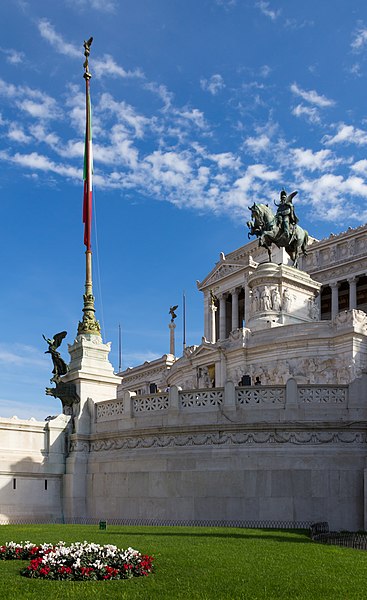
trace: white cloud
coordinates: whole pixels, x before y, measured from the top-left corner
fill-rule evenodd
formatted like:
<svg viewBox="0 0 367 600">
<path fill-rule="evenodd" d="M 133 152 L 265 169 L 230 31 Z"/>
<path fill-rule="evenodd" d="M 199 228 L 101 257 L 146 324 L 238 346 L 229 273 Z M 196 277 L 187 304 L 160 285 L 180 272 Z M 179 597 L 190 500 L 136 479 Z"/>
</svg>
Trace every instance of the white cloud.
<svg viewBox="0 0 367 600">
<path fill-rule="evenodd" d="M 58 53 L 74 58 L 82 58 L 82 47 L 79 49 L 74 45 L 70 43 L 66 42 L 60 34 L 56 32 L 52 24 L 45 18 L 43 18 L 38 21 L 38 28 L 40 33 L 43 38 L 51 44 Z"/>
<path fill-rule="evenodd" d="M 139 70 L 131 71 L 127 71 L 122 67 L 116 63 L 112 56 L 106 53 L 102 58 L 93 60 L 93 65 L 91 68 L 94 72 L 97 78 L 100 78 L 104 76 L 121 77 L 121 78 L 134 77 L 143 78 L 144 74 Z"/>
<path fill-rule="evenodd" d="M 180 154 L 173 152 L 167 152 L 163 153 L 159 151 L 155 151 L 146 157 L 145 162 L 151 164 L 151 174 L 154 179 L 172 187 L 179 187 L 184 185 L 186 180 L 191 175 L 191 167 L 188 158 L 184 153 Z"/>
<path fill-rule="evenodd" d="M 201 79 L 200 82 L 201 88 L 205 91 L 209 91 L 212 95 L 216 95 L 219 91 L 225 87 L 224 81 L 221 75 L 219 74 L 213 74 L 209 80 L 205 79 Z"/>
<path fill-rule="evenodd" d="M 241 166 L 241 160 L 231 152 L 223 152 L 225 153 L 211 154 L 207 157 L 218 165 L 217 166 L 221 169 L 225 169 L 238 170 Z"/>
<path fill-rule="evenodd" d="M 363 26 L 362 26 L 357 29 L 353 35 L 353 39 L 351 45 L 352 49 L 357 52 L 361 51 L 367 43 L 367 28 Z"/>
<path fill-rule="evenodd" d="M 350 218 L 360 221 L 364 219 L 366 215 L 366 211 L 361 210 L 361 207 L 353 205 L 348 199 L 351 196 L 359 196 L 360 198 L 367 199 L 367 186 L 364 180 L 360 177 L 353 176 L 345 178 L 341 175 L 331 174 L 324 174 L 318 178 L 312 179 L 306 179 L 299 181 L 299 189 L 305 193 L 307 202 L 311 204 L 317 217 L 323 220 L 332 222 L 338 219 L 343 219 L 347 210 Z"/>
<path fill-rule="evenodd" d="M 309 121 L 314 124 L 321 123 L 320 115 L 318 109 L 315 107 L 311 107 L 299 104 L 292 109 L 292 114 L 297 117 L 305 117 Z"/>
<path fill-rule="evenodd" d="M 252 137 L 251 136 L 245 139 L 244 143 L 250 150 L 256 154 L 260 153 L 267 150 L 270 146 L 271 141 L 269 136 L 264 133 L 263 134 Z"/>
<path fill-rule="evenodd" d="M 272 70 L 270 66 L 266 65 L 263 65 L 260 69 L 259 73 L 261 77 L 266 78 L 268 77 Z"/>
<path fill-rule="evenodd" d="M 205 120 L 203 112 L 195 108 L 191 108 L 185 107 L 181 109 L 175 109 L 173 114 L 177 116 L 182 123 L 182 120 L 187 121 L 194 125 L 200 129 L 204 129 L 206 126 Z"/>
<path fill-rule="evenodd" d="M 6 56 L 6 61 L 11 64 L 16 65 L 21 63 L 24 62 L 25 56 L 23 52 L 12 49 L 0 49 Z"/>
<path fill-rule="evenodd" d="M 33 89 L 26 86 L 15 86 L 0 79 L 0 95 L 15 100 L 16 104 L 19 108 L 30 116 L 35 118 L 46 119 L 54 118 L 60 115 L 60 111 L 54 98 L 39 90 Z"/>
<path fill-rule="evenodd" d="M 254 179 L 258 179 L 266 182 L 279 180 L 281 176 L 280 172 L 277 170 L 270 170 L 266 165 L 260 164 L 254 164 L 247 167 L 245 175 L 235 181 L 233 187 L 243 191 L 249 191 L 253 183 Z"/>
<path fill-rule="evenodd" d="M 361 173 L 367 175 L 367 159 L 363 159 L 358 161 L 351 166 L 351 170 L 356 171 L 354 172 Z"/>
<path fill-rule="evenodd" d="M 237 4 L 237 0 L 215 0 L 215 3 L 219 6 L 223 6 L 223 7 L 228 9 L 233 7 Z"/>
<path fill-rule="evenodd" d="M 117 0 L 68 0 L 68 4 L 74 7 L 82 9 L 93 9 L 102 12 L 115 12 L 117 4 Z"/>
<path fill-rule="evenodd" d="M 279 16 L 281 12 L 281 10 L 275 10 L 270 8 L 270 3 L 264 0 L 259 0 L 259 1 L 255 3 L 255 6 L 260 9 L 263 15 L 269 18 L 273 21 L 275 21 Z"/>
<path fill-rule="evenodd" d="M 361 77 L 362 76 L 361 67 L 360 63 L 355 63 L 350 67 L 349 71 L 351 74 L 357 77 Z"/>
<path fill-rule="evenodd" d="M 53 132 L 50 132 L 46 130 L 43 124 L 37 123 L 29 127 L 30 132 L 37 142 L 46 144 L 54 148 L 60 143 L 60 139 L 58 135 Z"/>
<path fill-rule="evenodd" d="M 308 102 L 321 108 L 329 107 L 335 105 L 335 101 L 327 98 L 326 96 L 318 94 L 315 90 L 311 90 L 307 91 L 300 88 L 297 83 L 293 83 L 290 87 L 293 94 L 299 96 L 304 100 Z"/>
<path fill-rule="evenodd" d="M 80 170 L 68 165 L 58 164 L 52 161 L 47 157 L 34 152 L 27 154 L 16 153 L 12 155 L 5 151 L 0 151 L 0 160 L 2 160 L 16 164 L 20 166 L 28 168 L 32 170 L 37 170 L 45 172 L 52 172 L 57 174 L 60 176 L 64 176 L 71 179 L 76 179 L 80 181 L 82 177 L 81 167 Z"/>
<path fill-rule="evenodd" d="M 18 344 L 0 344 L 0 363 L 3 365 L 29 365 L 47 368 L 47 361 L 45 361 L 42 354 L 40 355 L 39 349 L 27 345 L 16 343 Z"/>
<path fill-rule="evenodd" d="M 97 112 L 103 112 L 108 111 L 116 116 L 119 123 L 123 123 L 127 127 L 132 130 L 137 138 L 142 138 L 144 134 L 145 128 L 150 124 L 150 120 L 144 116 L 137 113 L 135 109 L 130 105 L 123 101 L 119 102 L 115 101 L 111 95 L 105 92 L 101 97 L 98 105 Z"/>
<path fill-rule="evenodd" d="M 351 125 L 347 125 L 344 123 L 340 123 L 338 127 L 337 133 L 333 136 L 328 135 L 324 136 L 323 141 L 326 145 L 330 145 L 342 143 L 350 144 L 352 143 L 360 146 L 367 144 L 367 132 L 361 129 L 357 128 Z"/>
<path fill-rule="evenodd" d="M 158 96 L 162 101 L 164 105 L 164 110 L 168 110 L 171 106 L 173 101 L 173 94 L 168 91 L 167 87 L 161 84 L 158 84 L 154 82 L 149 82 L 144 85 L 144 88 L 150 91 Z"/>
<path fill-rule="evenodd" d="M 51 102 L 38 103 L 40 101 L 34 101 L 30 99 L 27 99 L 22 101 L 18 101 L 17 104 L 19 108 L 33 117 L 43 119 L 47 119 L 55 116 L 53 109 L 55 109 L 56 103 L 50 98 Z"/>
<path fill-rule="evenodd" d="M 25 133 L 22 127 L 16 124 L 17 123 L 12 123 L 9 128 L 7 136 L 11 141 L 14 141 L 18 143 L 25 144 L 29 143 L 32 139 L 32 138 Z"/>
<path fill-rule="evenodd" d="M 291 150 L 291 155 L 294 166 L 297 168 L 313 171 L 318 170 L 325 170 L 333 168 L 340 160 L 334 158 L 330 150 L 328 149 L 324 149 L 314 153 L 311 149 L 296 148 L 296 149 Z"/>
</svg>

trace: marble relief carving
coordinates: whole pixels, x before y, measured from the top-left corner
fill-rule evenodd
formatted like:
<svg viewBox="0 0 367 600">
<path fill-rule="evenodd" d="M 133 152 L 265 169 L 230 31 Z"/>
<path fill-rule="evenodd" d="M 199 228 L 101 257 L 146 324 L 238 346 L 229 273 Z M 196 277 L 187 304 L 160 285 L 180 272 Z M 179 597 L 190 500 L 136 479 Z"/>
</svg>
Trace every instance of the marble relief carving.
<svg viewBox="0 0 367 600">
<path fill-rule="evenodd" d="M 93 440 L 90 444 L 90 450 L 94 452 L 120 450 L 148 449 L 155 447 L 165 448 L 169 447 L 212 446 L 231 446 L 235 445 L 242 446 L 269 446 L 274 447 L 274 444 L 315 446 L 328 444 L 332 445 L 366 445 L 367 436 L 364 431 L 331 430 L 326 431 L 320 430 L 283 431 L 278 429 L 277 431 L 272 430 L 254 431 L 244 431 L 228 432 L 224 431 L 208 432 L 199 432 L 176 434 L 149 434 L 126 437 L 122 436 L 106 439 Z M 85 443 L 74 440 L 71 444 L 71 451 L 86 451 Z"/>
</svg>

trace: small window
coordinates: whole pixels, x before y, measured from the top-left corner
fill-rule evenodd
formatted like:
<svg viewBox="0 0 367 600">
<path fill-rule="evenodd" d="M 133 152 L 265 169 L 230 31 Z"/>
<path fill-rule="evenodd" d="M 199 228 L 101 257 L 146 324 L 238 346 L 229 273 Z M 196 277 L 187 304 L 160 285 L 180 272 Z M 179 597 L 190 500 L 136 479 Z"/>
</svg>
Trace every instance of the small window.
<svg viewBox="0 0 367 600">
<path fill-rule="evenodd" d="M 48 482 L 46 478 L 44 482 L 44 488 L 46 492 L 48 488 Z"/>
<path fill-rule="evenodd" d="M 16 490 L 16 478 L 13 478 L 13 490 Z"/>
</svg>

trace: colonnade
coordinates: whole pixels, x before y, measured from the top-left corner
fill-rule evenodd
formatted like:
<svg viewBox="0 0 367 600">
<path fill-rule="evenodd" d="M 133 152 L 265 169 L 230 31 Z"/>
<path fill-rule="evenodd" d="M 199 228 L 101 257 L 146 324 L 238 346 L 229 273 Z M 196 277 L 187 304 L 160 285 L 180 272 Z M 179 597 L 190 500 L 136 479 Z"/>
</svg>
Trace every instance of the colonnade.
<svg viewBox="0 0 367 600">
<path fill-rule="evenodd" d="M 207 309 L 205 312 L 205 336 L 209 341 L 214 342 L 220 339 L 226 339 L 231 331 L 243 326 L 246 316 L 246 295 L 244 287 L 240 286 L 219 294 L 216 298 L 207 296 Z"/>
<path fill-rule="evenodd" d="M 366 310 L 367 306 L 367 278 L 364 274 L 360 276 L 353 276 L 346 279 L 332 282 L 322 286 L 320 294 L 321 300 L 321 319 L 333 319 L 341 310 L 356 309 Z"/>
<path fill-rule="evenodd" d="M 238 286 L 214 296 L 207 291 L 206 300 L 204 335 L 207 340 L 212 342 L 227 339 L 230 332 L 244 326 L 248 318 L 249 302 L 248 289 L 246 284 Z M 333 319 L 341 310 L 356 309 L 367 311 L 367 275 L 361 274 L 323 284 L 320 293 L 316 300 L 320 310 L 321 319 Z"/>
</svg>

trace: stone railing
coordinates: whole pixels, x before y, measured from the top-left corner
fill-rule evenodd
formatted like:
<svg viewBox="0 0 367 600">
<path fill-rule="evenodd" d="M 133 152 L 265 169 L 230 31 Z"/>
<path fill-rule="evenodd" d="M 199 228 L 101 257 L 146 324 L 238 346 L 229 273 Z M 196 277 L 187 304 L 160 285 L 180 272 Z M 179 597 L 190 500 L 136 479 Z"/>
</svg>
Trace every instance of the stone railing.
<svg viewBox="0 0 367 600">
<path fill-rule="evenodd" d="M 319 404 L 323 405 L 327 404 L 338 405 L 346 405 L 348 396 L 348 386 L 336 386 L 338 387 L 323 385 L 325 386 L 299 386 L 298 390 L 299 396 L 299 402 L 306 405 L 311 404 L 315 405 Z"/>
<path fill-rule="evenodd" d="M 240 406 L 247 406 L 256 407 L 256 405 L 276 406 L 277 407 L 284 406 L 286 397 L 285 391 L 285 386 L 272 387 L 268 386 L 265 387 L 260 386 L 256 387 L 242 387 L 236 389 L 236 404 Z"/>
<path fill-rule="evenodd" d="M 289 379 L 286 386 L 257 386 L 235 387 L 232 382 L 227 382 L 224 388 L 215 388 L 195 390 L 179 390 L 176 386 L 172 386 L 167 392 L 137 396 L 129 392 L 124 392 L 123 398 L 97 403 L 95 409 L 95 421 L 99 423 L 120 419 L 143 418 L 156 415 L 170 415 L 175 419 L 179 413 L 197 413 L 211 411 L 225 412 L 238 410 L 245 411 L 276 409 L 281 410 L 287 409 L 309 411 L 317 411 L 322 408 L 330 410 L 334 408 L 344 409 L 348 408 L 349 385 L 298 385 L 294 379 Z"/>
<path fill-rule="evenodd" d="M 140 413 L 157 411 L 161 411 L 169 408 L 169 397 L 168 393 L 158 393 L 156 394 L 151 394 L 144 396 L 136 396 L 132 398 L 133 406 L 133 413 Z"/>
<path fill-rule="evenodd" d="M 111 401 L 96 403 L 96 420 L 100 422 L 105 421 L 113 420 L 117 417 L 123 416 L 124 411 L 124 402 L 121 400 L 111 400 Z"/>
<path fill-rule="evenodd" d="M 224 396 L 224 388 L 218 388 L 214 389 L 197 390 L 183 391 L 179 391 L 179 405 L 181 409 L 200 408 L 210 408 L 219 406 L 223 404 Z"/>
</svg>

